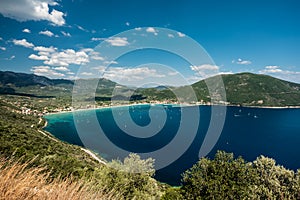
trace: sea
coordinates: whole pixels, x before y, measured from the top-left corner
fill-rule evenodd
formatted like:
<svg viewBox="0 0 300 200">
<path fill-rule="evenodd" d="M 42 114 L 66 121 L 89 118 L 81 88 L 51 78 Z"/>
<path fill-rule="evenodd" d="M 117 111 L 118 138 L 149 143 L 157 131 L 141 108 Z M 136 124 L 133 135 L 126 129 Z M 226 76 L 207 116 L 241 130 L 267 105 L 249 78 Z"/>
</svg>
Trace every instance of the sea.
<svg viewBox="0 0 300 200">
<path fill-rule="evenodd" d="M 218 150 L 234 153 L 236 157 L 241 156 L 247 161 L 252 161 L 261 155 L 275 159 L 277 164 L 296 171 L 300 166 L 300 108 L 261 108 L 234 106 L 192 106 L 143 104 L 145 105 L 136 105 L 69 112 L 46 115 L 45 118 L 49 123 L 44 129 L 60 140 L 90 149 L 109 161 L 113 159 L 123 159 L 130 152 L 152 156 L 151 152 L 166 156 L 158 158 L 159 168 L 155 173 L 155 178 L 160 181 L 174 186 L 179 185 L 182 178 L 182 173 L 194 165 L 199 159 L 199 155 L 212 159 Z M 212 140 L 205 154 L 199 154 L 207 134 L 215 134 L 208 138 Z M 215 107 L 223 117 L 212 117 Z M 215 126 L 220 127 L 215 129 L 216 133 L 212 133 L 208 130 Z M 177 134 L 182 134 L 178 142 Z"/>
</svg>

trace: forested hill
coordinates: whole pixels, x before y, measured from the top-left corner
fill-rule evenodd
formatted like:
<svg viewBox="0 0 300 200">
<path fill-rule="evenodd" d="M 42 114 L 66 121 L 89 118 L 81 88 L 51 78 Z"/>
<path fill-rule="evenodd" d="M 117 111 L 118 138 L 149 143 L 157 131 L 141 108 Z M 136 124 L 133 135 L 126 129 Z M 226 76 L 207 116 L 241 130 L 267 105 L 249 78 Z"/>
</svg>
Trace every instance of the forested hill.
<svg viewBox="0 0 300 200">
<path fill-rule="evenodd" d="M 246 73 L 239 73 L 237 74 L 233 74 L 221 75 L 224 85 L 226 93 L 226 101 L 231 105 L 256 106 L 300 106 L 300 84 L 290 82 L 278 79 L 271 76 L 258 74 Z M 0 93 L 5 94 L 36 96 L 68 96 L 72 95 L 74 81 L 62 79 L 50 79 L 46 77 L 29 74 L 11 72 L 5 71 L 7 72 L 0 71 Z M 176 98 L 171 90 L 184 90 L 185 87 L 181 87 L 177 88 L 173 87 L 162 86 L 150 88 L 139 88 L 139 89 L 123 86 L 118 90 L 122 91 L 124 96 L 128 95 L 128 91 L 133 90 L 135 96 L 141 97 L 133 100 L 141 100 L 148 102 L 154 100 L 174 102 Z M 96 91 L 96 101 L 110 101 L 112 93 L 117 83 L 103 78 L 98 81 L 98 87 Z M 210 102 L 211 95 L 220 93 L 217 91 L 208 91 L 206 81 L 212 81 L 217 77 L 212 77 L 205 80 L 202 80 L 191 85 L 196 93 L 199 102 Z M 89 81 L 93 81 L 96 79 L 80 79 L 81 83 L 89 87 Z"/>
<path fill-rule="evenodd" d="M 261 105 L 266 106 L 300 106 L 300 84 L 290 82 L 282 80 L 266 75 L 255 74 L 249 73 L 241 73 L 235 74 L 222 75 L 222 79 L 225 87 L 227 101 L 231 104 L 250 105 L 257 106 Z M 207 99 L 207 96 L 209 96 L 206 85 L 205 80 L 192 84 L 192 86 L 197 93 L 198 99 Z M 213 79 L 213 77 L 209 79 Z"/>
<path fill-rule="evenodd" d="M 68 80 L 64 79 L 50 79 L 46 77 L 42 76 L 35 75 L 33 74 L 19 73 L 8 71 L 0 71 L 0 84 L 3 85 L 7 85 L 11 84 L 17 87 L 21 87 L 37 85 L 44 86 L 50 85 L 67 84 L 73 84 L 73 81 Z"/>
</svg>

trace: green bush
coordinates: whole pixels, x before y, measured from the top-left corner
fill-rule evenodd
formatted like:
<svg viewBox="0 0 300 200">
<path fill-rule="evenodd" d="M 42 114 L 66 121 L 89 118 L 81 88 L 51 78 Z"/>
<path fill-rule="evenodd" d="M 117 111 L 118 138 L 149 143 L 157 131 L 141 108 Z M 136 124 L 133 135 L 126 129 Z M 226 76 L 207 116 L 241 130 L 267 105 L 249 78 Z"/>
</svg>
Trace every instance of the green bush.
<svg viewBox="0 0 300 200">
<path fill-rule="evenodd" d="M 151 177 L 154 175 L 154 160 L 151 158 L 143 160 L 136 154 L 131 154 L 125 158 L 123 163 L 119 160 L 114 160 L 106 165 L 108 166 L 96 173 L 95 176 L 98 176 L 98 184 L 100 184 L 107 187 L 108 190 L 115 190 L 119 194 L 121 194 L 123 199 L 158 199 L 162 195 L 160 186 L 157 184 L 156 180 Z"/>
<path fill-rule="evenodd" d="M 161 199 L 162 200 L 182 200 L 183 198 L 183 196 L 182 196 L 180 188 L 170 187 L 172 188 L 168 188 L 165 192 Z"/>
<path fill-rule="evenodd" d="M 183 174 L 183 185 L 180 190 L 184 197 L 184 199 L 300 199 L 300 187 L 299 170 L 296 174 L 293 170 L 288 170 L 281 166 L 276 165 L 275 160 L 261 156 L 251 163 L 252 162 L 246 162 L 240 157 L 235 159 L 232 153 L 226 153 L 218 150 L 213 161 L 207 158 L 203 158 L 190 169 Z"/>
</svg>

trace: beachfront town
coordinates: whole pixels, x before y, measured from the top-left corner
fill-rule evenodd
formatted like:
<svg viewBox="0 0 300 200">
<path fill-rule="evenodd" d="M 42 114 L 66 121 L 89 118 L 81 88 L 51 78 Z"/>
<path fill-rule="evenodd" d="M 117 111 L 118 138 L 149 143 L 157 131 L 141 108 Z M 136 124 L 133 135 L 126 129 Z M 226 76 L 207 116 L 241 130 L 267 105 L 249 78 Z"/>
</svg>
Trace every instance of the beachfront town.
<svg viewBox="0 0 300 200">
<path fill-rule="evenodd" d="M 182 102 L 167 100 L 160 101 L 154 100 L 149 101 L 145 100 L 139 101 L 115 101 L 95 102 L 95 104 L 88 103 L 73 106 L 71 101 L 65 101 L 53 98 L 49 99 L 41 99 L 30 97 L 21 97 L 10 95 L 5 96 L 0 96 L 0 100 L 8 104 L 19 108 L 18 110 L 14 109 L 13 112 L 20 113 L 26 115 L 31 115 L 41 117 L 48 114 L 62 112 L 70 112 L 75 110 L 88 109 L 96 109 L 100 108 L 126 105 L 149 104 L 153 105 L 160 104 L 158 105 L 173 104 L 178 105 L 178 104 L 186 106 L 193 105 L 211 105 L 211 102 L 206 102 L 203 100 L 196 102 L 195 101 L 189 102 Z M 219 101 L 217 105 L 229 105 L 229 102 Z"/>
</svg>

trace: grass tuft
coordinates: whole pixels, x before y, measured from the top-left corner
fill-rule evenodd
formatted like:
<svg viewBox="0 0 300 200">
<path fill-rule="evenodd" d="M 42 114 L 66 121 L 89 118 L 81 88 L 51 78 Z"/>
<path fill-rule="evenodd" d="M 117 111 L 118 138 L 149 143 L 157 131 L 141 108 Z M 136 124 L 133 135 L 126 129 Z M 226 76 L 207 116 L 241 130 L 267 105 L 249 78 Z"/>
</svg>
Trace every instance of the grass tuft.
<svg viewBox="0 0 300 200">
<path fill-rule="evenodd" d="M 108 193 L 103 190 L 95 189 L 92 181 L 90 182 L 82 180 L 76 180 L 70 177 L 62 179 L 56 178 L 49 181 L 49 172 L 47 172 L 45 168 L 38 167 L 34 168 L 28 168 L 29 162 L 21 164 L 21 163 L 9 160 L 0 159 L 0 199 L 10 200 L 29 199 L 44 200 L 42 199 L 53 200 L 61 199 L 66 200 L 79 200 L 102 199 L 116 199 L 116 195 L 111 192 Z"/>
</svg>

